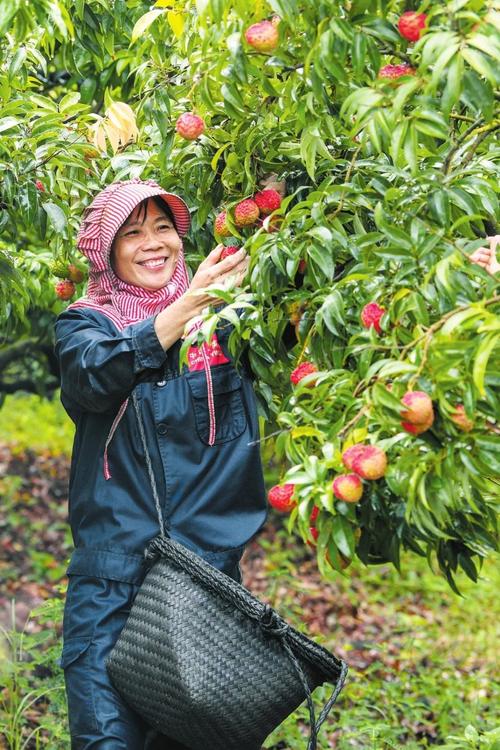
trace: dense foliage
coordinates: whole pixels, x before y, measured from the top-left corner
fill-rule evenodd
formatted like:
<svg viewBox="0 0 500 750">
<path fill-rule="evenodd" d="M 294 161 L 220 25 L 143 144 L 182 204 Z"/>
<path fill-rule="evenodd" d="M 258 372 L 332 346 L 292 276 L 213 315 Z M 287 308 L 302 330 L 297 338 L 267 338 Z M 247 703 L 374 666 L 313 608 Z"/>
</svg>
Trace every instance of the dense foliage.
<svg viewBox="0 0 500 750">
<path fill-rule="evenodd" d="M 50 356 L 50 330 L 54 314 L 64 307 L 54 294 L 51 261 L 79 262 L 72 243 L 82 210 L 96 191 L 116 178 L 151 177 L 182 194 L 193 209 L 193 228 L 185 248 L 193 268 L 215 244 L 213 225 L 217 213 L 227 209 L 232 234 L 243 240 L 252 260 L 246 289 L 224 291 L 227 307 L 208 315 L 203 331 L 208 337 L 220 317 L 235 326 L 231 342 L 236 356 L 247 343 L 267 435 L 288 467 L 281 480 L 296 486 L 290 524 L 311 542 L 310 517 L 314 504 L 321 509 L 316 520 L 318 562 L 340 568 L 356 553 L 365 563 L 390 560 L 398 567 L 400 546 L 435 558 L 451 584 L 458 565 L 475 580 L 478 561 L 497 546 L 495 502 L 498 498 L 499 324 L 496 279 L 467 258 L 493 232 L 498 206 L 498 32 L 500 15 L 493 0 L 406 3 L 399 0 L 325 0 L 315 3 L 292 0 L 157 2 L 153 8 L 135 0 L 81 2 L 34 0 L 29 5 L 12 0 L 0 22 L 0 168 L 1 174 L 0 319 L 8 334 L 0 353 L 0 385 L 3 392 L 15 390 L 24 378 L 39 389 L 55 387 L 58 375 Z M 359 503 L 335 499 L 331 481 L 345 470 L 340 456 L 347 446 L 362 442 L 384 449 L 389 463 L 384 478 L 365 481 Z M 233 206 L 253 194 L 270 174 L 286 182 L 287 195 L 267 225 L 236 230 Z M 423 391 L 433 399 L 434 422 L 417 435 L 402 428 L 401 399 L 408 391 Z M 280 37 L 276 48 L 262 54 L 247 42 L 243 33 L 252 23 L 272 18 Z M 419 40 L 407 42 L 396 23 L 407 9 L 427 14 Z M 175 122 L 184 112 L 194 112 L 206 122 L 203 134 L 189 142 L 176 133 Z M 384 313 L 377 326 L 364 327 L 360 311 L 374 301 Z M 289 373 L 304 362 L 312 362 L 318 372 L 292 386 Z M 381 67 L 401 65 L 397 78 L 380 75 Z"/>
</svg>

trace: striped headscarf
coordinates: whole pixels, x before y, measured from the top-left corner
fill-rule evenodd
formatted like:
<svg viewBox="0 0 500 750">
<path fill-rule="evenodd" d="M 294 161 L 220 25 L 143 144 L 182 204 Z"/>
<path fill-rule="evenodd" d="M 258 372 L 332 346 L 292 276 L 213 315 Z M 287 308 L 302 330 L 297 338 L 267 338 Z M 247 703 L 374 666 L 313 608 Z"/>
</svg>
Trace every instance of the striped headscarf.
<svg viewBox="0 0 500 750">
<path fill-rule="evenodd" d="M 77 246 L 90 262 L 87 294 L 67 307 L 67 309 L 88 307 L 108 316 L 120 331 L 128 325 L 155 315 L 160 312 L 184 294 L 189 286 L 189 277 L 182 246 L 179 253 L 173 274 L 167 285 L 154 291 L 128 283 L 117 276 L 110 262 L 110 254 L 113 241 L 118 231 L 137 205 L 147 198 L 161 196 L 172 213 L 177 232 L 181 238 L 186 235 L 190 225 L 190 212 L 184 201 L 177 195 L 166 191 L 154 181 L 134 179 L 112 183 L 97 195 L 85 211 L 77 237 Z M 216 428 L 214 399 L 207 344 L 200 347 L 207 381 L 210 422 L 209 444 L 214 445 Z M 128 404 L 128 397 L 121 405 L 111 427 L 105 443 L 104 458 L 104 475 L 107 480 L 111 478 L 107 453 L 108 447 Z M 200 326 L 201 322 L 191 328 L 189 332 Z"/>
<path fill-rule="evenodd" d="M 110 262 L 111 247 L 117 232 L 137 205 L 147 198 L 161 196 L 172 213 L 178 235 L 183 237 L 190 227 L 190 216 L 188 207 L 180 197 L 165 190 L 153 180 L 144 181 L 135 178 L 127 181 L 119 181 L 111 184 L 97 195 L 85 211 L 77 237 L 77 246 L 90 262 L 88 287 L 86 296 L 69 305 L 67 309 L 89 307 L 98 310 L 111 319 L 120 331 L 128 325 L 158 313 L 185 293 L 189 285 L 189 278 L 182 248 L 179 253 L 173 275 L 167 285 L 157 290 L 150 290 L 125 282 L 115 274 Z"/>
</svg>

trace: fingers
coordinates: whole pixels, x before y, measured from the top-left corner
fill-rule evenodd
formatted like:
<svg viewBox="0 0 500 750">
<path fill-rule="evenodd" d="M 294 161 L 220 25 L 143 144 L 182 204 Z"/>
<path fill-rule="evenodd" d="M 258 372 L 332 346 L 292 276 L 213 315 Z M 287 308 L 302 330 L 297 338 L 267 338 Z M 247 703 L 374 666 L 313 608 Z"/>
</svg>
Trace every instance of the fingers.
<svg viewBox="0 0 500 750">
<path fill-rule="evenodd" d="M 486 267 L 490 261 L 492 252 L 490 248 L 479 248 L 473 253 L 469 257 L 470 261 L 479 265 L 483 267 Z"/>
</svg>

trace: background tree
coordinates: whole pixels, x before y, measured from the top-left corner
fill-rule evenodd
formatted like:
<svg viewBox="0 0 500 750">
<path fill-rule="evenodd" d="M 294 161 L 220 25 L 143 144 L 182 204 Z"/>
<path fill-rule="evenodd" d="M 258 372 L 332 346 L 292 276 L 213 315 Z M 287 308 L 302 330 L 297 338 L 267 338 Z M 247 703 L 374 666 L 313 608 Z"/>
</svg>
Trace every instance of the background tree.
<svg viewBox="0 0 500 750">
<path fill-rule="evenodd" d="M 266 438 L 284 467 L 280 485 L 292 528 L 317 547 L 319 566 L 344 567 L 355 553 L 366 563 L 390 560 L 398 567 L 401 546 L 436 561 L 451 583 L 458 566 L 476 580 L 478 562 L 497 546 L 498 455 L 499 303 L 495 277 L 467 259 L 494 231 L 498 205 L 498 10 L 494 1 L 451 0 L 437 4 L 376 0 L 305 2 L 294 0 L 159 2 L 152 8 L 142 2 L 35 2 L 12 2 L 0 23 L 2 59 L 0 74 L 0 164 L 1 176 L 0 313 L 5 336 L 0 353 L 0 390 L 8 393 L 17 387 L 48 392 L 58 384 L 50 349 L 52 322 L 64 305 L 55 295 L 53 272 L 70 280 L 69 263 L 82 265 L 73 248 L 75 229 L 91 195 L 113 180 L 153 176 L 167 188 L 179 190 L 193 209 L 193 226 L 185 249 L 193 268 L 214 244 L 214 218 L 225 209 L 230 242 L 244 242 L 252 261 L 246 290 L 224 290 L 226 308 L 207 314 L 201 335 L 208 337 L 220 318 L 235 327 L 230 342 L 236 357 L 246 348 L 253 368 Z M 243 228 L 234 207 L 255 193 L 269 174 L 286 181 L 287 196 L 269 219 Z M 203 118 L 204 132 L 189 141 L 174 126 L 186 111 Z M 366 447 L 351 461 L 344 451 L 357 443 Z M 270 23 L 250 32 L 248 28 L 262 20 Z M 68 283 L 58 294 L 69 297 Z"/>
</svg>

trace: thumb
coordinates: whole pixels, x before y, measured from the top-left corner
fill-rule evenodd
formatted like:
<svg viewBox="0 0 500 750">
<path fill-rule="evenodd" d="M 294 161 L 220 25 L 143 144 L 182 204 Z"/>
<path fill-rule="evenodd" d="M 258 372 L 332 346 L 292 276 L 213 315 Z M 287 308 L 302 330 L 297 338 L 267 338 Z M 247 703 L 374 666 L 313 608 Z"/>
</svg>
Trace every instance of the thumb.
<svg viewBox="0 0 500 750">
<path fill-rule="evenodd" d="M 219 261 L 224 245 L 219 243 L 209 254 L 206 259 L 209 265 L 215 265 Z"/>
</svg>

